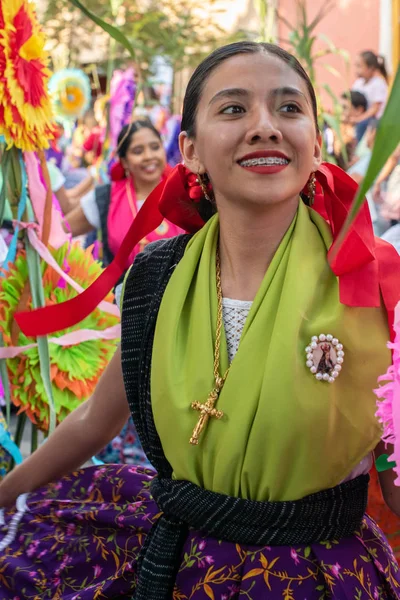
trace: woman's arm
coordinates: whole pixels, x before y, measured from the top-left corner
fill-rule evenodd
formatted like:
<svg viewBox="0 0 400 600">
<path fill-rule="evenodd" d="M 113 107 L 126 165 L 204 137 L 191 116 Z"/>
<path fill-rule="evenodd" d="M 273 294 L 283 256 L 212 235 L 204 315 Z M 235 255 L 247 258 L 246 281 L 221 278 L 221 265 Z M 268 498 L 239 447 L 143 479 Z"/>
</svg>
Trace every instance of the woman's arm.
<svg viewBox="0 0 400 600">
<path fill-rule="evenodd" d="M 380 485 L 385 502 L 394 514 L 400 517 L 400 487 L 394 485 L 394 482 L 396 475 L 393 469 L 389 469 L 378 473 Z M 378 457 L 386 453 L 389 457 L 393 452 L 393 447 L 390 445 L 386 446 L 383 442 L 380 442 L 375 451 L 375 456 Z"/>
<path fill-rule="evenodd" d="M 377 179 L 372 189 L 373 196 L 375 203 L 382 203 L 381 192 L 381 186 L 384 181 L 389 177 L 396 166 L 398 162 L 398 158 L 396 154 L 393 154 L 387 161 L 384 166 Z"/>
<path fill-rule="evenodd" d="M 61 186 L 58 190 L 54 192 L 55 195 L 58 201 L 61 208 L 63 214 L 65 215 L 70 212 L 72 206 L 68 196 L 68 193 L 64 186 Z"/>
<path fill-rule="evenodd" d="M 396 166 L 398 161 L 396 156 L 392 155 L 387 161 L 385 164 L 376 181 L 376 184 L 380 184 L 382 183 L 389 177 L 393 170 Z"/>
<path fill-rule="evenodd" d="M 20 494 L 32 491 L 79 468 L 117 435 L 126 422 L 130 414 L 123 382 L 121 363 L 121 352 L 119 347 L 98 383 L 92 397 L 70 414 L 57 428 L 44 444 L 20 465 L 13 470 L 0 484 L 0 506 L 10 506 Z"/>
<path fill-rule="evenodd" d="M 73 237 L 84 235 L 95 229 L 92 224 L 88 221 L 82 208 L 79 203 L 73 210 L 66 215 L 64 221 L 63 225 L 64 229 L 67 233 L 71 233 Z"/>
<path fill-rule="evenodd" d="M 87 193 L 92 189 L 94 185 L 94 181 L 93 177 L 89 174 L 86 178 L 74 187 L 69 189 L 66 193 L 70 200 L 76 200 Z"/>
<path fill-rule="evenodd" d="M 371 105 L 365 112 L 358 116 L 351 119 L 351 122 L 354 124 L 361 122 L 369 118 L 377 116 L 376 115 L 380 110 L 382 103 L 380 102 L 376 102 Z"/>
<path fill-rule="evenodd" d="M 73 237 L 86 234 L 95 229 L 101 229 L 101 223 L 100 212 L 97 204 L 96 195 L 96 190 L 92 190 L 79 199 L 79 204 L 65 216 L 64 228 L 66 232 L 70 231 L 72 233 Z"/>
</svg>

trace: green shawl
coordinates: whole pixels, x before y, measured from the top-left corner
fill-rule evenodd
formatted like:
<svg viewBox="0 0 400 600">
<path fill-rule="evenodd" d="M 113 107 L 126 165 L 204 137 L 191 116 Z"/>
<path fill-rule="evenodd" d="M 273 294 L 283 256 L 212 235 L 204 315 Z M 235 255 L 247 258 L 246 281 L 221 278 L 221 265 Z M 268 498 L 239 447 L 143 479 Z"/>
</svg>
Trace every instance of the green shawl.
<svg viewBox="0 0 400 600">
<path fill-rule="evenodd" d="M 190 446 L 189 440 L 200 415 L 190 407 L 193 401 L 205 402 L 213 386 L 213 364 L 217 310 L 215 257 L 219 228 L 218 216 L 213 217 L 191 240 L 166 289 L 159 312 L 153 349 L 151 387 L 154 418 L 166 457 L 172 466 L 175 478 L 187 480 L 213 491 L 249 499 L 269 501 L 295 500 L 309 494 L 338 485 L 379 442 L 381 429 L 374 415 L 376 409 L 373 391 L 378 375 L 386 371 L 391 357 L 385 345 L 389 336 L 384 308 L 350 308 L 339 303 L 338 280 L 328 267 L 326 256 L 332 240 L 328 225 L 319 215 L 300 201 L 297 214 L 285 235 L 266 273 L 246 321 L 239 347 L 216 407 L 224 412 L 222 420 L 210 419 L 198 446 Z M 332 383 L 317 380 L 306 365 L 306 349 L 312 337 L 330 333 L 343 344 L 345 355 L 340 376 Z M 221 374 L 228 366 L 226 342 L 224 338 L 221 349 Z"/>
</svg>

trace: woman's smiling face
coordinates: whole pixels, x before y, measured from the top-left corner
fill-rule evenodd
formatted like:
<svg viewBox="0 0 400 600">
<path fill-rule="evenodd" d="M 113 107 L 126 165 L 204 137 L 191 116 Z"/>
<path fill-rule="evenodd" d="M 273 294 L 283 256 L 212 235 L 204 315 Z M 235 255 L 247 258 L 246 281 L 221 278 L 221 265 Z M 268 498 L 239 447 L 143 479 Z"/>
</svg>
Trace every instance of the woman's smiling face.
<svg viewBox="0 0 400 600">
<path fill-rule="evenodd" d="M 321 161 L 321 147 L 310 95 L 305 81 L 287 64 L 278 57 L 261 52 L 252 54 L 240 54 L 225 60 L 211 74 L 205 83 L 196 113 L 196 133 L 193 139 L 181 133 L 181 150 L 188 168 L 197 173 L 207 173 L 212 183 L 217 203 L 246 203 L 260 206 L 287 201 L 296 198 L 307 182 L 311 173 L 318 169 Z"/>
<path fill-rule="evenodd" d="M 146 127 L 142 127 L 137 131 L 133 135 L 125 156 L 121 161 L 125 169 L 129 171 L 133 178 L 136 186 L 147 185 L 153 183 L 158 184 L 166 165 L 166 160 L 165 151 L 159 137 L 150 129 Z"/>
</svg>

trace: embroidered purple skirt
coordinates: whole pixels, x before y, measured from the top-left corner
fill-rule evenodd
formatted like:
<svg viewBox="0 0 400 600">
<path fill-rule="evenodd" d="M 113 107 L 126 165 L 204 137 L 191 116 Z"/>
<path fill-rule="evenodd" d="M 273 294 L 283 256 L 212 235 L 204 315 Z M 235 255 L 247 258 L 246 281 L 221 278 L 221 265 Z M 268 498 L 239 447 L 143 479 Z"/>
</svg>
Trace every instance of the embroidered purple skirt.
<svg viewBox="0 0 400 600">
<path fill-rule="evenodd" d="M 134 591 L 137 558 L 148 531 L 160 514 L 149 493 L 149 484 L 154 474 L 152 470 L 124 465 L 106 465 L 101 467 L 89 467 L 29 495 L 25 507 L 20 503 L 20 512 L 11 509 L 4 516 L 4 522 L 0 527 L 0 600 L 86 600 L 118 598 L 131 599 Z M 400 571 L 392 552 L 379 528 L 367 515 L 362 526 L 353 537 L 301 547 L 252 547 L 210 539 L 195 531 L 190 532 L 183 549 L 173 600 L 244 599 L 322 600 L 327 598 L 357 600 L 382 600 L 400 598 Z"/>
</svg>

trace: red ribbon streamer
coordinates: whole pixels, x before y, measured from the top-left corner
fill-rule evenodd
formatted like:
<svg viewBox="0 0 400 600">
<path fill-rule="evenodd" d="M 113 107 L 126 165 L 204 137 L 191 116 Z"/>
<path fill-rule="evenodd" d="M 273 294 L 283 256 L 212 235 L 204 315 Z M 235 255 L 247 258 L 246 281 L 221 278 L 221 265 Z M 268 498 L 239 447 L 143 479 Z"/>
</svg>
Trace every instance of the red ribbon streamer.
<svg viewBox="0 0 400 600">
<path fill-rule="evenodd" d="M 374 236 L 367 203 L 363 205 L 341 245 L 337 248 L 335 243 L 346 219 L 357 191 L 357 184 L 343 171 L 334 165 L 322 164 L 316 175 L 318 184 L 314 207 L 329 223 L 333 233 L 333 243 L 328 253 L 328 261 L 333 271 L 339 278 L 340 301 L 345 305 L 357 307 L 380 307 L 381 295 L 388 314 L 390 330 L 393 336 L 393 311 L 400 298 L 400 258 L 393 247 Z M 128 258 L 135 245 L 160 225 L 164 217 L 190 233 L 200 230 L 204 223 L 190 198 L 187 179 L 189 173 L 183 165 L 177 165 L 168 177 L 152 192 L 137 215 L 112 263 L 91 286 L 78 296 L 63 303 L 31 311 L 18 313 L 15 317 L 20 328 L 28 336 L 38 336 L 50 334 L 73 326 L 88 316 L 115 285 L 128 266 Z"/>
</svg>

